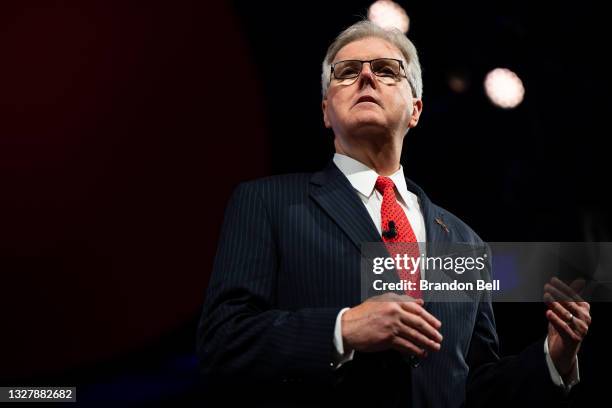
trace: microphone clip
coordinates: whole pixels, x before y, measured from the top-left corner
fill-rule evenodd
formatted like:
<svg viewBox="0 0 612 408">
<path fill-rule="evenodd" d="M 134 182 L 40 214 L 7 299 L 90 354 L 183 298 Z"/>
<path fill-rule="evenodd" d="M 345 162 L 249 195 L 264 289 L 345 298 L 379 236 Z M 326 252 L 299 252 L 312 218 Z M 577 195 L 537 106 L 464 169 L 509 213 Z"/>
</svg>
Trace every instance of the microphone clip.
<svg viewBox="0 0 612 408">
<path fill-rule="evenodd" d="M 395 222 L 391 220 L 391 221 L 388 222 L 388 230 L 384 230 L 382 231 L 382 235 L 384 238 L 391 239 L 395 238 L 398 234 L 396 229 Z"/>
</svg>

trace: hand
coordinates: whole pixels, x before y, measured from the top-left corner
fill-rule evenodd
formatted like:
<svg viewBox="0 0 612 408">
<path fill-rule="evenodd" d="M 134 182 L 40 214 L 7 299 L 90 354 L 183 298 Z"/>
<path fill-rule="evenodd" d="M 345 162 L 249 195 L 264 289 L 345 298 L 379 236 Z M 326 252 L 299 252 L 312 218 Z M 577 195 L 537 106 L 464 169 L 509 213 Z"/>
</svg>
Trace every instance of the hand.
<svg viewBox="0 0 612 408">
<path fill-rule="evenodd" d="M 344 346 L 348 349 L 367 352 L 373 352 L 391 349 L 425 358 L 427 351 L 438 351 L 441 346 L 442 336 L 438 330 L 442 323 L 423 308 L 423 299 L 415 299 L 406 295 L 388 294 L 372 297 L 359 305 L 346 311 L 342 317 L 342 334 L 344 342 Z"/>
<path fill-rule="evenodd" d="M 549 308 L 545 314 L 549 321 L 548 336 L 548 344 L 550 356 L 559 373 L 564 376 L 570 373 L 576 363 L 576 356 L 582 342 L 587 333 L 591 323 L 590 304 L 581 298 L 578 293 L 584 285 L 584 281 L 575 281 L 569 286 L 557 278 L 553 278 L 545 286 L 544 300 Z"/>
</svg>

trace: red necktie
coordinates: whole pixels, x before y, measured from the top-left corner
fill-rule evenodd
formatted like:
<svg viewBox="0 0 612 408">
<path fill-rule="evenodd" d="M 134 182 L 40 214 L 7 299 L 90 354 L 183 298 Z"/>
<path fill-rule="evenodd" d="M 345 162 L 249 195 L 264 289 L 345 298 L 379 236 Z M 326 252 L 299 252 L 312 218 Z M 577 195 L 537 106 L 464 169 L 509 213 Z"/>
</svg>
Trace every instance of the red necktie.
<svg viewBox="0 0 612 408">
<path fill-rule="evenodd" d="M 378 176 L 375 187 L 383 196 L 383 200 L 381 208 L 382 230 L 382 238 L 384 243 L 394 245 L 386 245 L 389 254 L 395 259 L 398 254 L 403 258 L 404 254 L 408 256 L 408 270 L 402 267 L 396 268 L 400 279 L 414 283 L 415 290 L 405 290 L 406 294 L 415 298 L 421 298 L 422 296 L 419 286 L 420 278 L 420 269 L 417 267 L 415 272 L 411 274 L 413 264 L 409 258 L 414 258 L 416 263 L 419 258 L 419 250 L 417 240 L 413 230 L 405 213 L 397 201 L 394 189 L 394 182 L 388 177 Z"/>
</svg>

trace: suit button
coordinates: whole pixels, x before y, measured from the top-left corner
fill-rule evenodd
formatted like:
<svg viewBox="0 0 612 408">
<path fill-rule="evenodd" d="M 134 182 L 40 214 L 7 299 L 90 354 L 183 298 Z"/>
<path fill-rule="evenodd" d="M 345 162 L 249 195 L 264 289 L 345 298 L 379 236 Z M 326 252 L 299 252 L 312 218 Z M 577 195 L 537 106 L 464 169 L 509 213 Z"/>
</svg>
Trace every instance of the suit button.
<svg viewBox="0 0 612 408">
<path fill-rule="evenodd" d="M 413 368 L 418 368 L 420 365 L 420 360 L 415 356 L 410 356 L 410 363 Z"/>
</svg>

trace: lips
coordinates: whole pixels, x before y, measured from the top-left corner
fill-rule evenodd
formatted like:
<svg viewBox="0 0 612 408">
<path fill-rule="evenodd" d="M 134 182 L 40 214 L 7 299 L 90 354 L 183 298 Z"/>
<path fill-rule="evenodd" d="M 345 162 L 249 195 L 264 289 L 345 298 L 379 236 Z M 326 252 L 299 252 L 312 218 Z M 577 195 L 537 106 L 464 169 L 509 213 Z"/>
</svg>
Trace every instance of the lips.
<svg viewBox="0 0 612 408">
<path fill-rule="evenodd" d="M 356 105 L 363 102 L 370 102 L 378 104 L 379 106 L 381 105 L 379 101 L 374 97 L 370 95 L 363 95 L 359 97 L 355 103 L 355 105 Z"/>
</svg>

